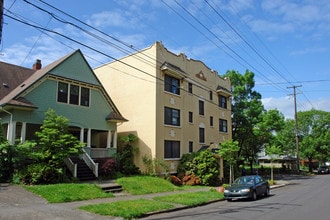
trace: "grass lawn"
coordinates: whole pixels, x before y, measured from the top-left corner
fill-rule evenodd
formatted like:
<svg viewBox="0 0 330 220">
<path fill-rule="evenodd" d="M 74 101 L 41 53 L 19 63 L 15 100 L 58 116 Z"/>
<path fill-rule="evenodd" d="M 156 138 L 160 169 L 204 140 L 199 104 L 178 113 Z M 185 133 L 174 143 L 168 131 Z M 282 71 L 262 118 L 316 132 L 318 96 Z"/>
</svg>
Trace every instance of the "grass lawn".
<svg viewBox="0 0 330 220">
<path fill-rule="evenodd" d="M 195 192 L 190 192 L 156 197 L 152 200 L 141 199 L 135 200 L 114 202 L 112 203 L 106 203 L 90 205 L 79 207 L 80 209 L 97 214 L 102 215 L 107 215 L 112 216 L 121 217 L 125 219 L 132 219 L 141 217 L 144 214 L 152 212 L 174 208 L 174 204 L 189 205 L 189 206 L 200 205 L 206 202 L 212 201 L 223 198 L 223 194 L 218 192 L 215 190 L 209 190 L 211 191 Z"/>
<path fill-rule="evenodd" d="M 114 197 L 113 193 L 106 193 L 100 188 L 94 184 L 89 184 L 58 184 L 44 185 L 24 186 L 25 189 L 30 191 L 44 198 L 50 203 L 55 203 L 68 202 L 86 200 L 94 199 L 99 198 L 103 198 Z"/>
<path fill-rule="evenodd" d="M 223 193 L 220 193 L 216 191 L 213 191 L 209 190 L 211 191 L 195 192 L 191 192 L 176 194 L 164 196 L 155 197 L 154 200 L 158 201 L 174 203 L 191 206 L 192 205 L 199 205 L 208 202 L 220 199 L 223 199 Z"/>
<path fill-rule="evenodd" d="M 193 206 L 202 204 L 206 202 L 212 201 L 223 198 L 223 194 L 211 189 L 209 191 L 197 192 L 185 192 L 183 191 L 178 194 L 174 194 L 163 196 L 158 196 L 151 200 L 141 199 L 108 203 L 96 204 L 79 207 L 79 209 L 98 214 L 120 217 L 127 219 L 131 219 L 140 217 L 144 214 L 151 212 L 173 208 L 176 204 Z M 47 185 L 25 186 L 24 188 L 44 198 L 51 203 L 67 202 L 100 198 L 113 197 L 113 194 L 103 192 L 101 188 L 94 184 L 76 184 L 59 184 Z M 180 190 L 196 188 L 201 186 L 176 186 L 164 179 L 158 177 L 144 176 L 135 176 L 133 177 L 123 177 L 116 180 L 116 182 L 122 186 L 126 192 L 137 195 Z"/>
<path fill-rule="evenodd" d="M 123 177 L 116 180 L 116 182 L 122 186 L 125 191 L 131 193 L 129 194 L 138 195 L 154 193 L 172 191 L 186 189 L 183 187 L 176 186 L 169 182 L 169 181 L 162 178 L 149 176 L 133 176 L 131 177 Z"/>
<path fill-rule="evenodd" d="M 143 199 L 138 200 L 122 201 L 110 203 L 105 203 L 101 204 L 89 205 L 80 207 L 78 208 L 89 212 L 96 213 L 102 215 L 121 217 L 125 219 L 133 219 L 139 217 L 141 217 L 143 214 L 156 211 L 169 209 L 174 207 L 173 205 L 161 202 Z"/>
</svg>

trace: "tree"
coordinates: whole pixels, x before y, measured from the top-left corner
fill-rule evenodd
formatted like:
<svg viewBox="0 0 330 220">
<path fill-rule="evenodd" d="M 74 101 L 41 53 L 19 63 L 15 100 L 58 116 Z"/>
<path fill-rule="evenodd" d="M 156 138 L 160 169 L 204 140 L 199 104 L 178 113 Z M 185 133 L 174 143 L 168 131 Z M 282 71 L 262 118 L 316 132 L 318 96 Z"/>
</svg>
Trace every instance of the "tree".
<svg viewBox="0 0 330 220">
<path fill-rule="evenodd" d="M 234 170 L 233 168 L 237 161 L 238 160 L 237 153 L 239 150 L 238 142 L 237 141 L 227 140 L 229 141 L 222 142 L 220 146 L 218 147 L 220 148 L 219 153 L 223 158 L 229 165 L 230 169 L 230 174 L 229 181 L 230 185 L 234 179 Z"/>
<path fill-rule="evenodd" d="M 329 159 L 330 141 L 330 131 L 328 127 L 330 120 L 330 113 L 324 111 L 312 109 L 313 110 L 302 112 L 298 112 L 297 118 L 298 116 L 299 144 L 299 150 L 303 157 L 307 158 L 309 162 L 309 172 L 312 172 L 313 166 L 312 168 L 312 163 L 313 159 L 319 159 L 324 162 Z"/>
<path fill-rule="evenodd" d="M 81 152 L 83 145 L 76 137 L 69 133 L 68 129 L 69 125 L 69 120 L 63 116 L 56 115 L 55 110 L 49 109 L 45 114 L 45 118 L 42 125 L 41 124 L 40 131 L 36 131 L 37 143 L 37 150 L 35 154 L 36 158 L 41 162 L 56 166 L 62 166 L 64 159 L 72 155 L 77 155 Z"/>
<path fill-rule="evenodd" d="M 69 125 L 69 120 L 62 116 L 57 115 L 53 109 L 49 109 L 45 114 L 45 118 L 40 128 L 40 131 L 36 132 L 37 142 L 26 142 L 21 146 L 26 146 L 29 150 L 28 157 L 33 161 L 20 172 L 23 182 L 34 184 L 43 183 L 49 183 L 60 182 L 65 176 L 64 172 L 65 168 L 64 158 L 66 158 L 72 155 L 77 155 L 81 152 L 83 145 L 76 137 L 69 133 L 68 129 Z"/>
<path fill-rule="evenodd" d="M 266 147 L 266 152 L 269 157 L 270 157 L 271 163 L 271 179 L 272 183 L 274 179 L 273 170 L 273 164 L 274 160 L 279 158 L 279 157 L 282 153 L 282 151 L 280 147 L 275 145 L 268 145 L 270 146 Z"/>
<path fill-rule="evenodd" d="M 228 71 L 225 75 L 225 77 L 229 77 L 231 81 L 233 97 L 232 98 L 232 110 L 233 136 L 233 140 L 238 142 L 239 149 L 237 153 L 238 153 L 237 157 L 243 157 L 250 163 L 251 171 L 252 169 L 253 163 L 256 159 L 257 154 L 263 146 L 263 139 L 258 136 L 255 132 L 256 125 L 262 121 L 262 117 L 264 110 L 261 100 L 261 94 L 253 90 L 255 84 L 254 77 L 254 73 L 247 70 L 244 75 L 243 75 L 236 71 Z"/>
</svg>

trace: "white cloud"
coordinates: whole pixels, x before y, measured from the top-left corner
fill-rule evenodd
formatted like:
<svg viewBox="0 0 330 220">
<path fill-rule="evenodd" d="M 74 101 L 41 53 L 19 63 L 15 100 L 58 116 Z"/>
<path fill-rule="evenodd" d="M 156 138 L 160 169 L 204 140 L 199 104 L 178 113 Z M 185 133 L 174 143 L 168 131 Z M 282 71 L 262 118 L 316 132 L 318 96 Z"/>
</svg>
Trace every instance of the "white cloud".
<svg viewBox="0 0 330 220">
<path fill-rule="evenodd" d="M 277 97 L 279 98 L 272 97 L 264 98 L 263 97 L 262 102 L 266 110 L 275 109 L 279 110 L 285 117 L 286 118 L 294 118 L 294 103 L 292 98 L 285 96 L 287 97 Z"/>
<path fill-rule="evenodd" d="M 264 98 L 263 97 L 262 102 L 266 110 L 275 109 L 279 110 L 285 117 L 285 118 L 289 118 L 293 119 L 294 117 L 294 101 L 292 96 L 287 96 L 285 97 L 272 97 Z M 311 106 L 308 100 L 301 100 L 297 101 L 297 111 L 308 111 L 312 109 L 313 107 L 319 110 L 330 112 L 329 99 L 325 97 L 316 100 L 312 100 L 310 101 L 313 106 Z"/>
</svg>

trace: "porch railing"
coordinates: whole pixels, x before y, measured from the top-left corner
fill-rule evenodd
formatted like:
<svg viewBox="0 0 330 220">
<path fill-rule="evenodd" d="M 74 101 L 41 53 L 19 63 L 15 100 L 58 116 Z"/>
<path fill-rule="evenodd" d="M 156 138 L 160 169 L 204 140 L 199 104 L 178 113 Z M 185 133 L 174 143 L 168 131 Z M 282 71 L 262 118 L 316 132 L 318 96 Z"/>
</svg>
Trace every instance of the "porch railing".
<svg viewBox="0 0 330 220">
<path fill-rule="evenodd" d="M 116 150 L 118 149 L 114 148 L 96 148 L 84 147 L 85 151 L 89 154 L 91 158 L 104 158 L 113 156 L 117 151 Z"/>
<path fill-rule="evenodd" d="M 65 158 L 64 161 L 70 172 L 72 173 L 73 177 L 77 177 L 77 164 L 74 164 L 70 158 Z"/>
<path fill-rule="evenodd" d="M 98 163 L 95 163 L 91 157 L 85 150 L 84 148 L 83 150 L 83 154 L 81 156 L 82 158 L 88 166 L 92 171 L 94 173 L 95 177 L 98 177 Z"/>
</svg>

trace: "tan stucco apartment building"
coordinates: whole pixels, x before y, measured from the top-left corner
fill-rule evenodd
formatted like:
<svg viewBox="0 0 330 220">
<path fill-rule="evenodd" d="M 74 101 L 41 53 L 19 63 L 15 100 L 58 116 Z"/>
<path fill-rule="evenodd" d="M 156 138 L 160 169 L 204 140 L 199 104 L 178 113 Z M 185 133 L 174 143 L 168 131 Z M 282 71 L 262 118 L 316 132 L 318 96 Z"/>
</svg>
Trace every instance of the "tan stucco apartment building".
<svg viewBox="0 0 330 220">
<path fill-rule="evenodd" d="M 154 159 L 164 160 L 167 164 L 171 173 L 175 173 L 180 159 L 183 154 L 200 150 L 202 148 L 217 148 L 220 143 L 231 138 L 231 112 L 230 93 L 231 85 L 229 79 L 221 78 L 216 71 L 212 70 L 199 60 L 188 59 L 186 55 L 181 53 L 177 55 L 167 50 L 161 42 L 157 42 L 150 47 L 115 61 L 93 69 L 97 76 L 121 112 L 129 121 L 117 127 L 118 134 L 135 134 L 139 140 L 137 144 L 138 152 L 135 158 L 135 163 L 142 171 L 146 170 L 142 161 L 143 156 Z M 162 169 L 157 171 L 161 173 Z"/>
</svg>

